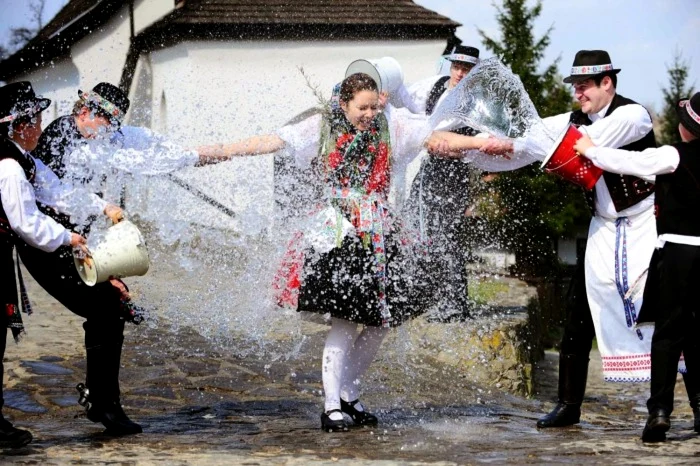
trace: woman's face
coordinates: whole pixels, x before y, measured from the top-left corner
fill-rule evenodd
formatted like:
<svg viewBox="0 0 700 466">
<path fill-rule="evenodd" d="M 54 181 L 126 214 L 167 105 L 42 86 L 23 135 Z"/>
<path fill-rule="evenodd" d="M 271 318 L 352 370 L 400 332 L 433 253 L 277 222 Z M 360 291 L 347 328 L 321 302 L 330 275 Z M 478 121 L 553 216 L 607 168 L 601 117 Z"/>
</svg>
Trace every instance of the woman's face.
<svg viewBox="0 0 700 466">
<path fill-rule="evenodd" d="M 357 129 L 361 131 L 368 130 L 379 111 L 379 96 L 377 91 L 364 90 L 356 93 L 350 101 L 346 102 L 340 102 L 341 107 L 350 123 Z"/>
</svg>

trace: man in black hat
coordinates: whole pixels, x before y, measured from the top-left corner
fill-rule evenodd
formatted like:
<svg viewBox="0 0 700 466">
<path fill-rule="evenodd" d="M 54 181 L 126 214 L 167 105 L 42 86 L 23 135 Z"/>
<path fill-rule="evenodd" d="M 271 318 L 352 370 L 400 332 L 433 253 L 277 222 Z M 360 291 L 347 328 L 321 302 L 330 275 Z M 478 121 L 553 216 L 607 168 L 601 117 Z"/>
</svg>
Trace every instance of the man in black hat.
<svg viewBox="0 0 700 466">
<path fill-rule="evenodd" d="M 663 441 L 670 426 L 670 415 L 673 409 L 674 393 L 679 356 L 683 354 L 687 369 L 684 378 L 694 416 L 694 430 L 700 434 L 700 395 L 691 391 L 700 384 L 700 354 L 697 341 L 700 330 L 700 323 L 693 286 L 700 283 L 700 217 L 697 212 L 700 199 L 700 93 L 696 93 L 692 98 L 680 100 L 676 108 L 680 121 L 679 132 L 683 142 L 638 153 L 595 146 L 589 137 L 583 136 L 574 147 L 606 172 L 638 176 L 655 183 L 658 243 L 651 260 L 644 295 L 644 303 L 638 319 L 639 323 L 654 323 L 655 327 L 651 348 L 651 395 L 647 403 L 649 416 L 641 438 L 646 442 Z"/>
<path fill-rule="evenodd" d="M 62 179 L 65 175 L 65 157 L 77 147 L 88 139 L 107 136 L 120 128 L 130 104 L 128 97 L 117 87 L 109 83 L 103 82 L 98 84 L 89 92 L 78 91 L 79 98 L 74 105 L 72 114 L 59 117 L 45 128 L 33 155 L 47 165 Z"/>
<path fill-rule="evenodd" d="M 44 209 L 52 208 L 61 211 L 60 203 L 49 204 L 50 200 L 60 197 L 61 193 L 44 191 L 60 189 L 60 184 L 51 170 L 27 153 L 36 147 L 41 131 L 41 112 L 50 104 L 49 100 L 36 97 L 30 83 L 21 81 L 0 88 L 0 239 L 0 299 L 6 326 L 13 330 L 13 334 L 17 339 L 23 329 L 18 307 L 12 251 L 16 248 L 26 268 L 42 287 L 70 310 L 87 319 L 84 324 L 87 355 L 87 385 L 91 391 L 88 401 L 88 419 L 103 423 L 111 434 L 122 435 L 141 432 L 140 426 L 130 421 L 119 404 L 119 385 L 118 380 L 124 323 L 121 304 L 123 294 L 109 283 L 87 287 L 78 276 L 70 247 L 85 244 L 85 239 L 77 233 L 73 233 L 40 210 L 38 203 L 44 199 Z M 16 429 L 3 420 L 0 424 L 0 446 L 20 446 L 29 442 L 32 436 L 27 432 Z M 4 354 L 6 332 L 2 332 L 1 347 Z M 95 213 L 103 209 L 106 203 L 93 202 L 98 208 Z"/>
<path fill-rule="evenodd" d="M 430 242 L 429 257 L 429 270 L 426 275 L 431 282 L 430 288 L 438 305 L 438 317 L 449 320 L 468 317 L 467 260 L 468 250 L 466 229 L 470 170 L 469 165 L 459 160 L 436 157 L 423 157 L 419 171 L 412 184 L 408 207 L 418 209 L 419 228 Z M 435 76 L 421 81 L 406 89 L 399 89 L 401 103 L 413 113 L 424 113 L 428 118 L 479 61 L 479 50 L 474 47 L 457 45 L 444 58 L 450 62 L 450 76 Z M 477 133 L 472 128 L 458 125 L 453 121 L 442 121 L 436 129 L 469 136 Z"/>
<path fill-rule="evenodd" d="M 637 177 L 605 172 L 588 196 L 593 213 L 585 255 L 573 279 L 567 311 L 568 315 L 560 350 L 558 403 L 552 412 L 537 422 L 539 428 L 573 425 L 580 421 L 580 410 L 585 390 L 592 339 L 596 336 L 603 363 L 603 373 L 605 381 L 628 382 L 644 381 L 649 379 L 651 330 L 635 328 L 639 302 L 634 302 L 629 294 L 630 286 L 642 275 L 648 264 L 656 241 L 656 231 L 653 210 L 653 185 Z M 544 126 L 551 135 L 563 134 L 569 124 L 584 127 L 584 131 L 600 146 L 640 151 L 656 146 L 650 115 L 644 107 L 617 93 L 617 75 L 621 69 L 615 69 L 608 53 L 602 50 L 581 50 L 576 54 L 570 75 L 563 81 L 572 84 L 575 96 L 581 106 L 580 110 L 543 119 Z M 512 169 L 531 163 L 532 157 L 527 156 L 533 146 L 540 146 L 542 156 L 549 150 L 553 142 L 536 134 L 529 134 L 522 138 L 512 139 L 490 138 L 480 149 L 491 155 L 510 155 Z M 450 151 L 460 150 L 460 141 L 453 139 L 449 143 Z"/>
</svg>

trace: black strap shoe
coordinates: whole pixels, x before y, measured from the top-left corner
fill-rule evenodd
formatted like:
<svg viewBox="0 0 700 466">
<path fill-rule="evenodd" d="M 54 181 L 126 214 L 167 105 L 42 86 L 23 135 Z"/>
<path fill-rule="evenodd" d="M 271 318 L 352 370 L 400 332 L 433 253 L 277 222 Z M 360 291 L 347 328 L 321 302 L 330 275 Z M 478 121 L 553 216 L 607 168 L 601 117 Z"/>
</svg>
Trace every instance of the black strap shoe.
<svg viewBox="0 0 700 466">
<path fill-rule="evenodd" d="M 349 430 L 347 424 L 344 419 L 338 420 L 333 420 L 330 418 L 330 414 L 335 412 L 342 413 L 339 409 L 334 409 L 321 414 L 321 424 L 322 430 L 329 433 L 334 432 L 345 432 Z"/>
<path fill-rule="evenodd" d="M 118 400 L 104 404 L 93 403 L 87 410 L 87 415 L 88 419 L 94 422 L 103 424 L 106 428 L 105 434 L 116 436 L 121 436 L 132 435 L 142 433 L 142 427 L 129 419 Z"/>
<path fill-rule="evenodd" d="M 16 428 L 8 421 L 1 417 L 0 418 L 0 449 L 13 448 L 20 448 L 30 443 L 33 439 L 32 434 L 28 431 Z"/>
<path fill-rule="evenodd" d="M 700 407 L 695 407 L 693 408 L 694 422 L 694 430 L 696 433 L 700 433 Z"/>
<path fill-rule="evenodd" d="M 670 414 L 664 408 L 658 408 L 651 411 L 643 431 L 642 438 L 642 442 L 662 442 L 666 440 L 666 432 L 668 432 L 670 428 Z"/>
<path fill-rule="evenodd" d="M 359 403 L 359 398 L 353 401 L 347 402 L 341 399 L 340 401 L 341 407 L 341 411 L 346 414 L 348 414 L 356 425 L 361 425 L 374 426 L 378 425 L 378 418 L 374 415 L 365 411 L 360 411 L 355 408 L 355 404 Z"/>
</svg>

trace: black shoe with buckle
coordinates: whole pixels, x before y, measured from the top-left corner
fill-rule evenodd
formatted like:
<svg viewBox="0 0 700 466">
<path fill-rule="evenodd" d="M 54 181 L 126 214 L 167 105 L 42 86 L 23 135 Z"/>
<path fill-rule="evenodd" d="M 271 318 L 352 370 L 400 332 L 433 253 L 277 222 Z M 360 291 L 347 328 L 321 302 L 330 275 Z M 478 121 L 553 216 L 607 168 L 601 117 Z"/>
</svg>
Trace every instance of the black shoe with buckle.
<svg viewBox="0 0 700 466">
<path fill-rule="evenodd" d="M 348 431 L 348 425 L 344 419 L 337 420 L 333 420 L 330 418 L 330 414 L 337 412 L 342 414 L 341 410 L 335 409 L 324 412 L 321 415 L 321 420 L 322 430 L 329 433 L 334 432 L 343 432 Z"/>
<path fill-rule="evenodd" d="M 662 442 L 666 440 L 666 432 L 668 432 L 670 428 L 670 414 L 664 408 L 658 408 L 651 411 L 643 431 L 642 438 L 642 442 Z"/>
<path fill-rule="evenodd" d="M 94 422 L 102 423 L 106 428 L 105 434 L 116 436 L 121 436 L 132 435 L 142 433 L 142 427 L 138 424 L 130 420 L 124 411 L 119 401 L 117 400 L 112 402 L 103 404 L 93 404 L 87 412 L 88 419 Z"/>
<path fill-rule="evenodd" d="M 30 443 L 33 439 L 32 434 L 28 431 L 16 428 L 8 421 L 6 420 L 0 415 L 0 449 L 11 448 L 20 448 Z"/>
<path fill-rule="evenodd" d="M 348 414 L 356 425 L 361 425 L 374 426 L 378 425 L 378 418 L 374 415 L 365 411 L 356 410 L 355 405 L 359 403 L 359 398 L 353 401 L 347 402 L 341 399 L 341 411 L 346 414 Z"/>
<path fill-rule="evenodd" d="M 91 401 L 89 389 L 82 383 L 76 387 L 80 394 L 79 404 L 85 407 L 87 416 L 90 421 L 97 423 L 102 423 L 106 429 L 105 433 L 109 435 L 118 436 L 132 435 L 142 433 L 142 427 L 138 424 L 130 420 L 124 411 L 118 399 L 110 402 L 104 402 L 96 403 Z"/>
</svg>

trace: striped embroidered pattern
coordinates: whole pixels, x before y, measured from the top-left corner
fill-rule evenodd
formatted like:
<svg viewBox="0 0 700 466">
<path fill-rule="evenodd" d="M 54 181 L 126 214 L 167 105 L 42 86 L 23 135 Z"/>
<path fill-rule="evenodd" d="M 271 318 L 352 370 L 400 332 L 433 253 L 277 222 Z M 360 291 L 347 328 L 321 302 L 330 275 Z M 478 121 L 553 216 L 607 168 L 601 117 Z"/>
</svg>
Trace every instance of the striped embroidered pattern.
<svg viewBox="0 0 700 466">
<path fill-rule="evenodd" d="M 609 71 L 613 70 L 613 64 L 605 64 L 603 65 L 596 65 L 580 66 L 576 66 L 572 67 L 571 72 L 572 75 L 577 75 L 596 74 L 601 73 L 605 71 Z"/>
<path fill-rule="evenodd" d="M 693 120 L 699 124 L 700 124 L 700 115 L 697 114 L 692 108 L 690 104 L 689 100 L 683 100 L 678 104 L 682 107 L 685 107 L 689 115 Z"/>
<path fill-rule="evenodd" d="M 470 63 L 475 64 L 478 62 L 478 58 L 471 56 L 463 54 L 453 54 L 445 56 L 447 59 L 453 61 L 457 61 Z"/>
<path fill-rule="evenodd" d="M 604 373 L 611 372 L 636 371 L 642 370 L 645 371 L 651 369 L 651 353 L 641 354 L 625 356 L 612 356 L 602 357 L 603 371 Z"/>
</svg>

